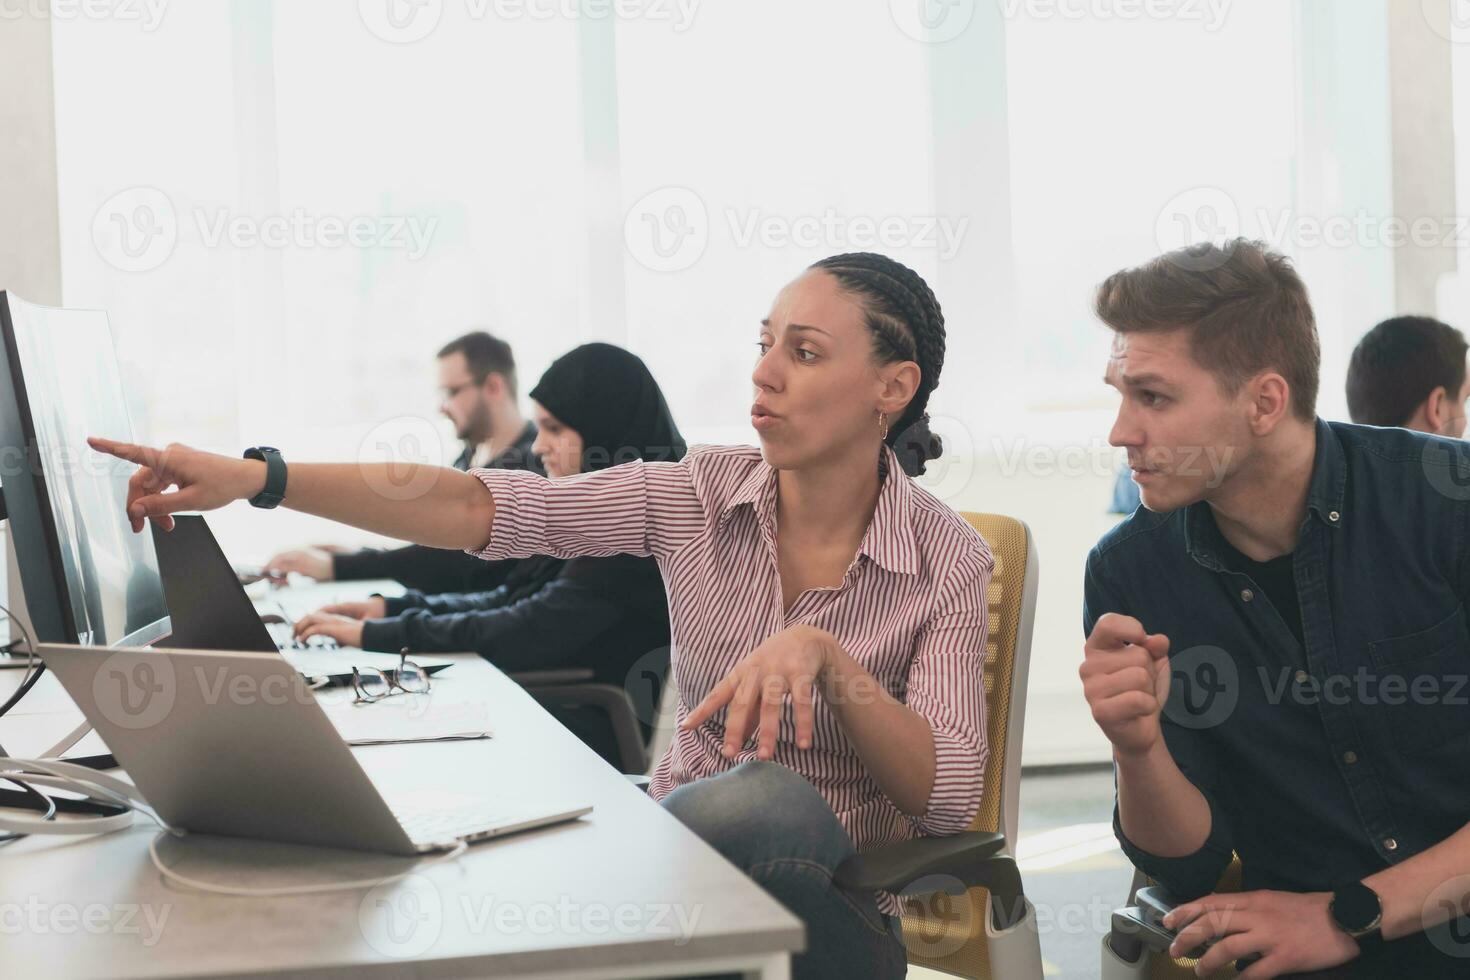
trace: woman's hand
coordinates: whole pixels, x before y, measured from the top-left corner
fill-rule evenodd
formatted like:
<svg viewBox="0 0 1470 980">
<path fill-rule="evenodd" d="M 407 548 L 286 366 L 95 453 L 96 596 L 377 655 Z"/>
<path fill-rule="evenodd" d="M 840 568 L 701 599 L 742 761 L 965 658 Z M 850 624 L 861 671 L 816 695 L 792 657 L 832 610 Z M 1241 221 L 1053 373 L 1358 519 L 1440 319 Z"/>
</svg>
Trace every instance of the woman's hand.
<svg viewBox="0 0 1470 980">
<path fill-rule="evenodd" d="M 801 624 L 773 635 L 742 660 L 689 714 L 679 727 L 692 730 L 728 704 L 722 753 L 728 758 L 737 755 L 754 728 L 759 727 L 758 757 L 767 760 L 773 758 L 779 732 L 779 722 L 785 696 L 790 694 L 794 711 L 797 746 L 804 749 L 811 747 L 814 724 L 814 691 L 828 665 L 836 641 L 828 632 Z"/>
<path fill-rule="evenodd" d="M 345 602 L 323 606 L 318 612 L 324 614 L 333 614 L 357 620 L 384 618 L 387 614 L 385 597 L 380 596 L 373 596 L 366 600 Z"/>
<path fill-rule="evenodd" d="M 339 646 L 361 647 L 364 629 L 362 621 L 322 610 L 311 613 L 296 622 L 293 633 L 297 640 L 303 640 L 313 636 L 326 636 L 336 641 Z"/>
<path fill-rule="evenodd" d="M 307 576 L 319 582 L 331 581 L 334 577 L 334 561 L 333 554 L 315 546 L 302 549 L 290 550 L 272 556 L 265 566 L 267 572 L 275 576 L 283 577 L 293 572 Z"/>
<path fill-rule="evenodd" d="M 235 500 L 252 498 L 264 488 L 266 479 L 265 462 L 208 453 L 178 444 L 171 444 L 162 450 L 94 437 L 87 440 L 92 449 L 138 464 L 140 468 L 129 480 L 126 508 L 134 533 L 141 532 L 145 518 L 155 519 L 167 531 L 175 526 L 171 514 L 183 511 L 203 511 L 217 509 Z M 178 486 L 177 492 L 165 493 L 169 486 Z"/>
</svg>

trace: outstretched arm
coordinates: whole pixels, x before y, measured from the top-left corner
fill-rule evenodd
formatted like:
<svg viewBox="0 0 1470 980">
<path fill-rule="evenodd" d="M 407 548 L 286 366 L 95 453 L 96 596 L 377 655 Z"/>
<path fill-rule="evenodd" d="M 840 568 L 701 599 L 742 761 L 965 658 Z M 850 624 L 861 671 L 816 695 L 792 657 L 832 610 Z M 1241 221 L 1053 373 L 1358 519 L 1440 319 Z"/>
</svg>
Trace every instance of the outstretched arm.
<svg viewBox="0 0 1470 980">
<path fill-rule="evenodd" d="M 490 541 L 495 511 L 494 498 L 476 477 L 450 468 L 394 463 L 356 464 L 291 463 L 282 506 L 415 543 L 442 548 L 482 550 Z M 259 493 L 267 481 L 265 462 L 227 457 L 172 443 L 163 450 L 92 437 L 88 442 L 94 449 L 140 465 L 130 480 L 126 506 L 134 532 L 141 531 L 145 518 L 152 518 L 171 531 L 173 513 L 212 510 Z"/>
</svg>

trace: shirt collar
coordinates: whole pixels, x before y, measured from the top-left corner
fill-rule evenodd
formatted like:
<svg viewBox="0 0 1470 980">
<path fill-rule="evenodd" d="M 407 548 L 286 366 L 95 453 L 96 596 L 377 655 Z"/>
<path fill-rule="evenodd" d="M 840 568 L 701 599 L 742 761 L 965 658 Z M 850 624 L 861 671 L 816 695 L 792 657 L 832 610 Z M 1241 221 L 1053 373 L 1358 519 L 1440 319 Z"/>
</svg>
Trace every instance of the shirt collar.
<svg viewBox="0 0 1470 980">
<path fill-rule="evenodd" d="M 1327 423 L 1319 417 L 1314 422 L 1315 442 L 1314 462 L 1308 490 L 1307 510 L 1328 527 L 1340 527 L 1343 519 L 1346 478 L 1345 452 L 1337 435 Z M 1190 555 L 1205 564 L 1219 567 L 1219 551 L 1222 538 L 1216 524 L 1207 511 L 1209 504 L 1203 500 L 1186 507 L 1185 544 Z"/>
<path fill-rule="evenodd" d="M 885 445 L 883 449 L 887 465 L 887 475 L 883 480 L 874 514 L 857 551 L 891 572 L 916 575 L 920 569 L 917 541 L 912 520 L 914 487 L 912 481 L 903 471 L 893 450 Z M 776 470 L 761 459 L 728 499 L 720 512 L 719 522 L 722 526 L 738 506 L 749 506 L 762 524 L 774 527 L 777 492 Z"/>
</svg>

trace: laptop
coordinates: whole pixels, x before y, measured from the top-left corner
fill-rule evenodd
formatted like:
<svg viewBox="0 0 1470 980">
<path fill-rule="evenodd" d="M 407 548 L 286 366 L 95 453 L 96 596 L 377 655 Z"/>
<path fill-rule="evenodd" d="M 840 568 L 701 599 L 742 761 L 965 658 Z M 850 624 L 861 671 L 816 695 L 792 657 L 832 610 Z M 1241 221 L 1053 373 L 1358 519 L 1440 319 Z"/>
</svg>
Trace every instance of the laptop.
<svg viewBox="0 0 1470 980">
<path fill-rule="evenodd" d="M 353 666 L 377 668 L 390 676 L 397 670 L 400 658 L 397 653 L 373 653 L 313 638 L 305 642 L 294 639 L 289 614 L 272 624 L 264 621 L 201 515 L 175 515 L 175 528 L 166 532 L 150 521 L 160 573 L 172 621 L 172 633 L 164 640 L 173 648 L 280 653 L 304 675 L 337 684 L 350 683 Z M 452 661 L 412 654 L 413 662 L 432 675 L 452 665 Z"/>
<path fill-rule="evenodd" d="M 281 658 L 242 652 L 40 644 L 38 653 L 104 740 L 152 809 L 171 827 L 192 832 L 409 856 L 573 820 L 592 811 L 591 805 L 532 801 L 521 791 L 491 806 L 471 797 L 422 807 L 407 799 L 390 804 L 372 782 L 299 673 Z"/>
</svg>

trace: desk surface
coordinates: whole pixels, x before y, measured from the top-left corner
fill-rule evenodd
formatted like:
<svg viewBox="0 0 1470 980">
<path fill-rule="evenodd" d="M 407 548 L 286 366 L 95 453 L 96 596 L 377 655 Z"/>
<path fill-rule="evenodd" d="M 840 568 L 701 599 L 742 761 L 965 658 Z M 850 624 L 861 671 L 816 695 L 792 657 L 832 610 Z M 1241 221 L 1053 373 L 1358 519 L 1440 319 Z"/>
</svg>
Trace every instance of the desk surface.
<svg viewBox="0 0 1470 980">
<path fill-rule="evenodd" d="M 187 876 L 238 886 L 265 888 L 372 878 L 413 870 L 408 879 L 346 891 L 273 898 L 239 898 L 200 893 L 165 882 L 148 860 L 147 846 L 157 829 L 143 817 L 131 830 L 98 838 L 33 837 L 0 847 L 0 959 L 6 977 L 407 976 L 424 977 L 498 976 L 575 977 L 655 976 L 719 970 L 785 977 L 789 952 L 804 948 L 800 922 L 563 728 L 515 684 L 478 657 L 466 655 L 435 681 L 434 702 L 486 704 L 496 736 L 490 740 L 355 748 L 366 770 L 390 799 L 426 799 L 441 793 L 585 800 L 596 808 L 580 821 L 474 845 L 454 861 L 413 860 L 222 838 L 197 837 L 162 842 L 162 858 Z M 54 688 L 31 705 L 32 713 L 4 718 L 0 739 L 18 754 L 26 728 L 71 726 L 64 693 Z M 14 687 L 20 672 L 0 671 L 0 691 Z"/>
</svg>

